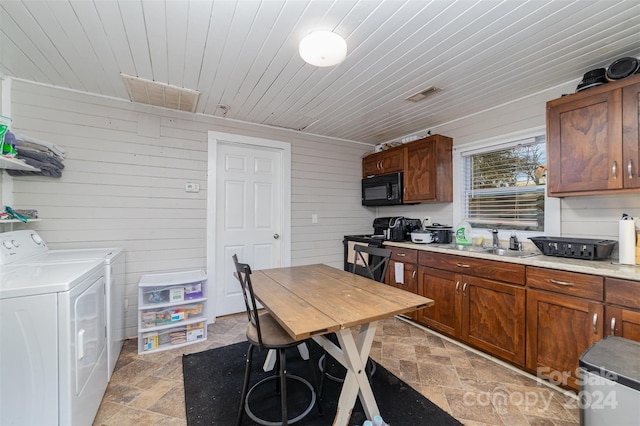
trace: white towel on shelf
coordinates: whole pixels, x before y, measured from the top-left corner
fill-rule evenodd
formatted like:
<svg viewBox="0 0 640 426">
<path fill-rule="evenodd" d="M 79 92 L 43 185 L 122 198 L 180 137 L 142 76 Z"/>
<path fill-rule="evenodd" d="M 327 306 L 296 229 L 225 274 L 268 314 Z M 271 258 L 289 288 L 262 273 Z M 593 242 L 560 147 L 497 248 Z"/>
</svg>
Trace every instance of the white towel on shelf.
<svg viewBox="0 0 640 426">
<path fill-rule="evenodd" d="M 347 254 L 347 263 L 352 264 L 355 262 L 358 265 L 365 266 L 365 265 L 359 255 L 356 260 L 355 249 L 355 245 L 369 246 L 365 243 L 359 243 L 351 241 L 348 241 Z M 368 253 L 361 253 L 365 261 L 368 262 Z"/>
<path fill-rule="evenodd" d="M 23 134 L 18 134 L 14 136 L 18 142 L 18 146 L 20 145 L 20 141 L 29 143 L 26 145 L 35 148 L 39 148 L 44 151 L 48 150 L 62 159 L 66 158 L 66 153 L 64 149 L 53 143 L 31 137 L 27 136 Z"/>
<path fill-rule="evenodd" d="M 395 282 L 400 284 L 404 284 L 404 264 L 396 261 L 395 266 Z"/>
</svg>

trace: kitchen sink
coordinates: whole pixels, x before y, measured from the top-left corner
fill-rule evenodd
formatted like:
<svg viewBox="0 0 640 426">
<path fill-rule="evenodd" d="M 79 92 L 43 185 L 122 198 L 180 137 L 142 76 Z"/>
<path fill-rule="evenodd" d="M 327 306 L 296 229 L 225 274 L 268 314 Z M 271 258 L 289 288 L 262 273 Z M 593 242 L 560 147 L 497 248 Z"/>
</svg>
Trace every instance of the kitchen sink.
<svg viewBox="0 0 640 426">
<path fill-rule="evenodd" d="M 536 256 L 541 253 L 534 252 L 518 251 L 501 248 L 488 247 L 468 246 L 463 246 L 452 244 L 442 244 L 440 245 L 433 245 L 436 247 L 454 250 L 470 252 L 482 253 L 491 254 L 499 256 L 519 258 L 524 258 Z"/>
</svg>

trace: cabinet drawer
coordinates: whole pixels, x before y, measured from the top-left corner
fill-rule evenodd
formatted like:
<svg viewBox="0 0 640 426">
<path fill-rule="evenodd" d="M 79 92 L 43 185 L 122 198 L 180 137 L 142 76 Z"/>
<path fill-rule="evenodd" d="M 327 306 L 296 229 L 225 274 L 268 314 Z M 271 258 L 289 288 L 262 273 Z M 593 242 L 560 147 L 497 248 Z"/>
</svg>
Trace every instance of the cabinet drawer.
<svg viewBox="0 0 640 426">
<path fill-rule="evenodd" d="M 634 309 L 640 309 L 640 281 L 634 281 L 609 278 L 605 278 L 605 300 L 606 302 Z"/>
<path fill-rule="evenodd" d="M 391 256 L 391 260 L 404 263 L 417 263 L 418 254 L 418 250 L 414 249 L 411 249 L 395 247 L 386 246 L 385 248 L 391 250 L 392 252 Z"/>
<path fill-rule="evenodd" d="M 525 281 L 525 266 L 517 264 L 453 255 L 421 251 L 418 257 L 418 264 L 434 268 L 446 270 L 462 274 L 482 277 L 505 282 L 524 285 Z"/>
<path fill-rule="evenodd" d="M 526 280 L 528 287 L 536 288 L 599 301 L 603 301 L 604 289 L 604 281 L 603 277 L 577 273 L 556 270 L 552 270 L 535 267 L 527 267 Z"/>
</svg>

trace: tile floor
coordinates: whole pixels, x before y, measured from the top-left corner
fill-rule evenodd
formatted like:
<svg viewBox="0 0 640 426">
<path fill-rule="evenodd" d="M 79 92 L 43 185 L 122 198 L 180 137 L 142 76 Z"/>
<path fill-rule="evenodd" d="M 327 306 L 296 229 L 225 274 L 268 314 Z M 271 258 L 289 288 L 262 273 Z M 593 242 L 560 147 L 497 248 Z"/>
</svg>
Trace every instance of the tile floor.
<svg viewBox="0 0 640 426">
<path fill-rule="evenodd" d="M 540 384 L 533 378 L 526 376 L 399 318 L 392 318 L 380 322 L 371 352 L 372 358 L 466 425 L 579 425 L 579 414 L 576 401 L 562 393 Z M 245 340 L 246 315 L 236 315 L 217 319 L 216 323 L 209 325 L 207 341 L 174 350 L 141 355 L 137 355 L 137 343 L 135 339 L 126 341 L 93 425 L 143 426 L 148 425 L 186 425 L 181 359 L 182 354 L 197 352 Z"/>
</svg>

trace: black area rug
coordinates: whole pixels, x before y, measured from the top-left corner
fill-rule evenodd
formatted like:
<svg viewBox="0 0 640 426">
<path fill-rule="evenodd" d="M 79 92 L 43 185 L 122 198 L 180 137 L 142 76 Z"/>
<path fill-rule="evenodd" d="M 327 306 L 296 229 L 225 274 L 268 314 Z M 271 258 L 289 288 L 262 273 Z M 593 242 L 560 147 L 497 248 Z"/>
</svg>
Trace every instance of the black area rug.
<svg viewBox="0 0 640 426">
<path fill-rule="evenodd" d="M 187 425 L 234 425 L 236 421 L 244 371 L 246 364 L 246 353 L 249 343 L 244 342 L 183 356 L 183 366 Z M 417 425 L 462 425 L 458 421 L 378 364 L 377 369 L 371 380 L 373 392 L 384 420 L 392 426 Z M 326 379 L 322 398 L 323 416 L 315 409 L 295 425 L 323 426 L 332 424 L 336 411 L 338 398 L 342 384 Z M 295 350 L 288 350 L 287 367 L 289 372 L 306 378 L 313 384 L 308 361 L 302 361 Z M 254 348 L 253 366 L 250 387 L 268 374 L 261 370 L 267 351 L 261 352 Z M 268 401 L 268 412 L 260 412 L 258 397 L 251 405 L 259 416 L 277 416 L 279 411 L 279 399 Z M 297 389 L 288 383 L 289 407 L 293 408 L 301 402 L 294 400 L 308 397 L 308 391 Z M 350 425 L 362 425 L 366 419 L 362 408 L 358 400 L 351 416 Z M 311 356 L 317 361 L 323 350 L 315 343 L 310 343 Z M 338 376 L 344 373 L 338 371 L 342 366 L 328 366 L 330 372 Z M 255 424 L 245 413 L 243 420 L 243 425 Z M 273 388 L 270 383 L 260 388 L 268 389 Z M 318 377 L 320 373 L 315 362 Z"/>
</svg>

